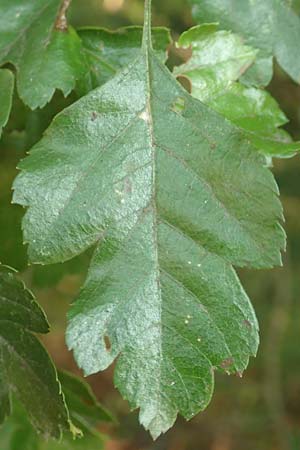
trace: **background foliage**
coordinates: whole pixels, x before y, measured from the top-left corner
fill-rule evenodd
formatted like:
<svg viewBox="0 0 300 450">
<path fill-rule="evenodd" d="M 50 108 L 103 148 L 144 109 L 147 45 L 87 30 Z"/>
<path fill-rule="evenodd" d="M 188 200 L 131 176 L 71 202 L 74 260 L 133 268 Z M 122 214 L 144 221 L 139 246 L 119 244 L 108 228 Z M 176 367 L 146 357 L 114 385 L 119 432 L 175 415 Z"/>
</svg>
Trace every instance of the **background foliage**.
<svg viewBox="0 0 300 450">
<path fill-rule="evenodd" d="M 288 246 L 284 268 L 263 272 L 240 271 L 243 283 L 255 307 L 261 327 L 261 344 L 258 359 L 252 360 L 243 380 L 217 375 L 218 388 L 210 407 L 188 424 L 179 418 L 178 425 L 154 444 L 138 424 L 136 413 L 128 415 L 128 407 L 112 384 L 112 369 L 88 379 L 95 391 L 98 398 L 118 416 L 121 425 L 110 429 L 113 439 L 104 445 L 110 450 L 166 449 L 175 450 L 240 450 L 295 450 L 300 448 L 300 354 L 298 349 L 300 308 L 300 227 L 299 214 L 300 208 L 299 159 L 275 161 L 274 172 L 280 188 L 285 211 Z M 65 317 L 70 302 L 78 292 L 84 278 L 90 256 L 86 254 L 64 265 L 26 268 L 26 250 L 22 243 L 20 222 L 24 211 L 11 203 L 11 185 L 16 173 L 15 167 L 30 146 L 37 141 L 55 113 L 72 101 L 72 96 L 66 99 L 57 93 L 51 103 L 40 112 L 33 112 L 26 108 L 20 100 L 14 99 L 13 113 L 2 139 L 0 157 L 0 260 L 22 271 L 24 280 L 34 292 L 46 310 L 52 331 L 43 340 L 59 368 L 79 372 L 64 343 Z M 139 0 L 84 0 L 73 0 L 70 19 L 75 26 L 94 25 L 115 28 L 122 25 L 141 24 L 143 15 L 143 2 Z M 269 89 L 291 121 L 285 128 L 296 138 L 300 139 L 300 87 L 293 82 L 277 67 Z M 188 5 L 182 0 L 153 0 L 154 25 L 170 26 L 176 36 L 193 24 Z M 300 2 L 294 0 L 293 5 L 299 14 Z"/>
</svg>

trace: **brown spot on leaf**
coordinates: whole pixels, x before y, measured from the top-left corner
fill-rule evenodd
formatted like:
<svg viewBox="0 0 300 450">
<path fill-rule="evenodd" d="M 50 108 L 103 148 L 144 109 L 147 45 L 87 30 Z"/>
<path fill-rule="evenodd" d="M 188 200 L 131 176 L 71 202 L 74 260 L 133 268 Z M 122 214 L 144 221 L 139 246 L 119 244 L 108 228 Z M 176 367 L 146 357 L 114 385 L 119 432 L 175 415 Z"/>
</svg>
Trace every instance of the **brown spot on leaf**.
<svg viewBox="0 0 300 450">
<path fill-rule="evenodd" d="M 109 352 L 111 349 L 111 343 L 109 338 L 106 334 L 104 337 L 104 341 L 106 349 Z"/>
<path fill-rule="evenodd" d="M 129 194 L 132 193 L 132 184 L 130 179 L 128 178 L 126 178 L 124 184 L 124 189 L 125 193 Z"/>
<path fill-rule="evenodd" d="M 244 324 L 247 328 L 251 329 L 252 328 L 252 324 L 247 320 L 245 318 L 244 323 Z"/>
<path fill-rule="evenodd" d="M 183 75 L 179 75 L 177 78 L 177 80 L 187 92 L 191 94 L 192 90 L 192 85 L 191 81 L 188 77 Z"/>
<path fill-rule="evenodd" d="M 97 114 L 94 110 L 91 115 L 91 120 L 94 121 L 96 120 L 98 115 Z"/>
<path fill-rule="evenodd" d="M 185 99 L 182 97 L 177 97 L 174 102 L 171 109 L 175 112 L 175 113 L 180 114 L 184 111 L 186 106 L 185 103 Z"/>
<path fill-rule="evenodd" d="M 228 358 L 222 361 L 220 365 L 224 370 L 228 369 L 233 365 L 234 361 L 235 360 L 231 357 L 232 358 Z"/>
</svg>

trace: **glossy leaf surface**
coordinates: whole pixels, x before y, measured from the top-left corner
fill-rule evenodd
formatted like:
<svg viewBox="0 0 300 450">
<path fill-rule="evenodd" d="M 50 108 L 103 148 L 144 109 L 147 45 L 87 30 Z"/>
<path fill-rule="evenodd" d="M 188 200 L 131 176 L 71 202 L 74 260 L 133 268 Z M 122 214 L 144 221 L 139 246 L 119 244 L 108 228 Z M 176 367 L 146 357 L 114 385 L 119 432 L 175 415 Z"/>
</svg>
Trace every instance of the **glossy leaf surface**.
<svg viewBox="0 0 300 450">
<path fill-rule="evenodd" d="M 68 260 L 92 245 L 97 245 L 86 282 L 70 313 L 67 341 L 79 365 L 88 375 L 107 368 L 116 358 L 115 383 L 132 408 L 140 407 L 140 421 L 156 437 L 172 426 L 179 412 L 188 420 L 208 405 L 213 391 L 214 370 L 218 369 L 227 373 L 243 373 L 251 355 L 255 355 L 258 343 L 258 327 L 254 312 L 232 266 L 263 268 L 281 264 L 280 250 L 286 245 L 284 233 L 278 221 L 283 217 L 277 187 L 272 175 L 262 164 L 262 159 L 241 132 L 222 117 L 189 95 L 176 81 L 151 49 L 149 32 L 147 26 L 142 49 L 135 61 L 100 88 L 93 91 L 57 116 L 43 138 L 20 165 L 22 171 L 14 183 L 14 201 L 29 208 L 22 223 L 31 261 L 45 264 Z"/>
</svg>

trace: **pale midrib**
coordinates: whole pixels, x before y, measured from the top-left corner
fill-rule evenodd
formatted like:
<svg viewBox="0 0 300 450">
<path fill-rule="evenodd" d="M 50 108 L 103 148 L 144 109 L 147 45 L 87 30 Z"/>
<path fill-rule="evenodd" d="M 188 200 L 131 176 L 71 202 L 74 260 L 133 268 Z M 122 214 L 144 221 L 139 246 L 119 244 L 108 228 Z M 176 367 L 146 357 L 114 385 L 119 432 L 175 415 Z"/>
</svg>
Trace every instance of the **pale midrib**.
<svg viewBox="0 0 300 450">
<path fill-rule="evenodd" d="M 151 50 L 147 45 L 146 52 L 146 88 L 147 96 L 146 107 L 148 115 L 148 120 L 150 136 L 152 171 L 152 193 L 151 197 L 153 217 L 153 241 L 155 254 L 156 276 L 157 291 L 159 295 L 159 319 L 160 317 L 159 330 L 160 335 L 159 346 L 160 359 L 158 379 L 159 386 L 161 386 L 161 368 L 163 363 L 162 340 L 162 301 L 160 279 L 160 273 L 158 249 L 158 235 L 157 237 L 158 230 L 156 198 L 156 146 L 154 138 L 154 132 L 151 102 L 151 64 L 150 60 L 151 56 Z M 157 393 L 157 403 L 158 405 L 157 412 L 161 410 L 160 406 L 161 404 L 161 388 Z M 154 417 L 148 426 L 150 428 L 152 423 L 155 419 Z"/>
</svg>

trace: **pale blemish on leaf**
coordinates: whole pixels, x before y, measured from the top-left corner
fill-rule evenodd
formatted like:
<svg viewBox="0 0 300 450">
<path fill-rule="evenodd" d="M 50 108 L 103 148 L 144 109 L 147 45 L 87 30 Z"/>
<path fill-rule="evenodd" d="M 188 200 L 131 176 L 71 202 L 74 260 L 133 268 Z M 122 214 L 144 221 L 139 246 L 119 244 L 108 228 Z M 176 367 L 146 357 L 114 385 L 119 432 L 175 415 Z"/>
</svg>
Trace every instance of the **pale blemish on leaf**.
<svg viewBox="0 0 300 450">
<path fill-rule="evenodd" d="M 150 119 L 149 113 L 147 109 L 143 111 L 139 116 L 139 118 L 148 123 Z"/>
<path fill-rule="evenodd" d="M 173 104 L 171 110 L 177 113 L 182 113 L 184 111 L 185 107 L 185 99 L 182 97 L 177 97 Z"/>
</svg>

